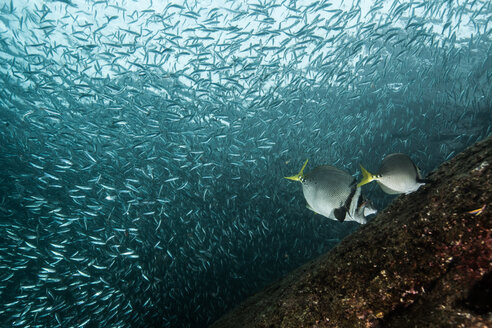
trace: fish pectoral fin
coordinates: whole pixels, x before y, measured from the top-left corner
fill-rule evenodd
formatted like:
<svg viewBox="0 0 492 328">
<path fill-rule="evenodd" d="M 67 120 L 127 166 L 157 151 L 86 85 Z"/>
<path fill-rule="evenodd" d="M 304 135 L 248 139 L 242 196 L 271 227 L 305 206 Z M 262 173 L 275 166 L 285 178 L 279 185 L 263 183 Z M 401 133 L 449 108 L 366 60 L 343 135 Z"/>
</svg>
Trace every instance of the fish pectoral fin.
<svg viewBox="0 0 492 328">
<path fill-rule="evenodd" d="M 357 184 L 357 187 L 360 187 L 373 181 L 376 177 L 369 172 L 361 165 L 360 164 L 361 171 L 363 175 L 363 177 L 360 183 Z"/>
<path fill-rule="evenodd" d="M 334 211 L 335 218 L 339 221 L 342 222 L 345 220 L 346 212 L 347 212 L 345 208 L 346 207 L 339 207 L 341 208 L 336 208 Z"/>
</svg>

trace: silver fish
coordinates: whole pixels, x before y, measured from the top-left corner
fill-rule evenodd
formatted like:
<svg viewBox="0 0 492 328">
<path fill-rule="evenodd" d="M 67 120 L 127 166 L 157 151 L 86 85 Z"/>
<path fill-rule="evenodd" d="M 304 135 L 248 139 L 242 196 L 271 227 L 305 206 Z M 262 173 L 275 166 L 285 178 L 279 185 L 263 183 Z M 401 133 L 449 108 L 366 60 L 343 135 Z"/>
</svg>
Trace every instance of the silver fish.
<svg viewBox="0 0 492 328">
<path fill-rule="evenodd" d="M 385 157 L 381 163 L 378 173 L 373 175 L 360 165 L 362 171 L 363 177 L 362 181 L 356 186 L 360 187 L 375 180 L 386 194 L 399 194 L 403 193 L 408 194 L 415 191 L 430 180 L 422 179 L 419 169 L 407 155 L 400 153 L 394 153 Z"/>
<path fill-rule="evenodd" d="M 364 225 L 367 221 L 366 216 L 377 213 L 376 211 L 369 203 L 364 201 L 362 196 L 360 187 L 356 187 L 356 181 L 351 175 L 344 171 L 332 166 L 326 165 L 319 166 L 310 172 L 304 175 L 303 171 L 307 164 L 307 159 L 301 170 L 297 175 L 285 178 L 295 181 L 301 181 L 304 195 L 310 209 L 328 218 L 342 222 L 345 221 L 355 221 Z"/>
</svg>

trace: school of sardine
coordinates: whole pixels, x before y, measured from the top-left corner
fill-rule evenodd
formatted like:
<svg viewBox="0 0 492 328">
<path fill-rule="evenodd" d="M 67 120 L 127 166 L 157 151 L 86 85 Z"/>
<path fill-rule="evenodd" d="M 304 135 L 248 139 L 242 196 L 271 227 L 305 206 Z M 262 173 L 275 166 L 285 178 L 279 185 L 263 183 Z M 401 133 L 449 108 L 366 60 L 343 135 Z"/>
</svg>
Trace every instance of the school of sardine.
<svg viewBox="0 0 492 328">
<path fill-rule="evenodd" d="M 425 174 L 476 141 L 492 133 L 492 4 L 489 0 L 339 1 L 316 0 L 220 1 L 1 0 L 0 7 L 0 320 L 2 327 L 205 327 L 257 290 L 313 258 L 327 251 L 358 227 L 359 223 L 330 220 L 307 209 L 299 186 L 282 178 L 296 173 L 308 157 L 312 166 L 327 165 L 360 181 L 359 164 L 374 170 L 389 153 L 406 153 Z M 361 188 L 379 211 L 393 198 L 372 184 Z"/>
</svg>

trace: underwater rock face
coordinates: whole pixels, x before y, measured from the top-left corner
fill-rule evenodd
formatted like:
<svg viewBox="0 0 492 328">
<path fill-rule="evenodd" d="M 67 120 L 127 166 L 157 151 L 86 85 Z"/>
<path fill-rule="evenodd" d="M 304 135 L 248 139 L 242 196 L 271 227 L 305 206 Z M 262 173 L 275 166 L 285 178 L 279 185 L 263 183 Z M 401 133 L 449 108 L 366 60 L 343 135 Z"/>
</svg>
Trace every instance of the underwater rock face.
<svg viewBox="0 0 492 328">
<path fill-rule="evenodd" d="M 328 253 L 301 267 L 274 284 L 250 298 L 213 324 L 213 328 L 234 327 L 492 327 L 491 303 L 492 241 L 491 237 L 492 215 L 492 136 L 474 145 L 441 166 L 427 177 L 433 181 L 414 193 L 398 197 L 373 220 L 345 239 Z"/>
</svg>

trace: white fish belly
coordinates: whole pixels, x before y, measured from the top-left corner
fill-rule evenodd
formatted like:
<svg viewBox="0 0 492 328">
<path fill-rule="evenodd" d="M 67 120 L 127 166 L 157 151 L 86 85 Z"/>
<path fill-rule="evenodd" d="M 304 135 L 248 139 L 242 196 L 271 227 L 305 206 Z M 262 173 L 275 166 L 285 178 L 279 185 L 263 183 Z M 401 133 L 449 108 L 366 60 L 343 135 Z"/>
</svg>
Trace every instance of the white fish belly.
<svg viewBox="0 0 492 328">
<path fill-rule="evenodd" d="M 405 177 L 399 177 L 397 178 L 390 176 L 386 177 L 382 177 L 377 181 L 383 190 L 385 192 L 389 194 L 409 193 L 414 191 L 418 189 L 420 185 L 415 178 Z"/>
<path fill-rule="evenodd" d="M 336 219 L 333 213 L 334 209 L 338 208 L 343 206 L 343 201 L 340 200 L 340 196 L 332 193 L 329 189 L 321 188 L 307 188 L 303 186 L 303 193 L 306 200 L 309 205 L 315 212 L 324 216 L 331 219 Z"/>
</svg>

